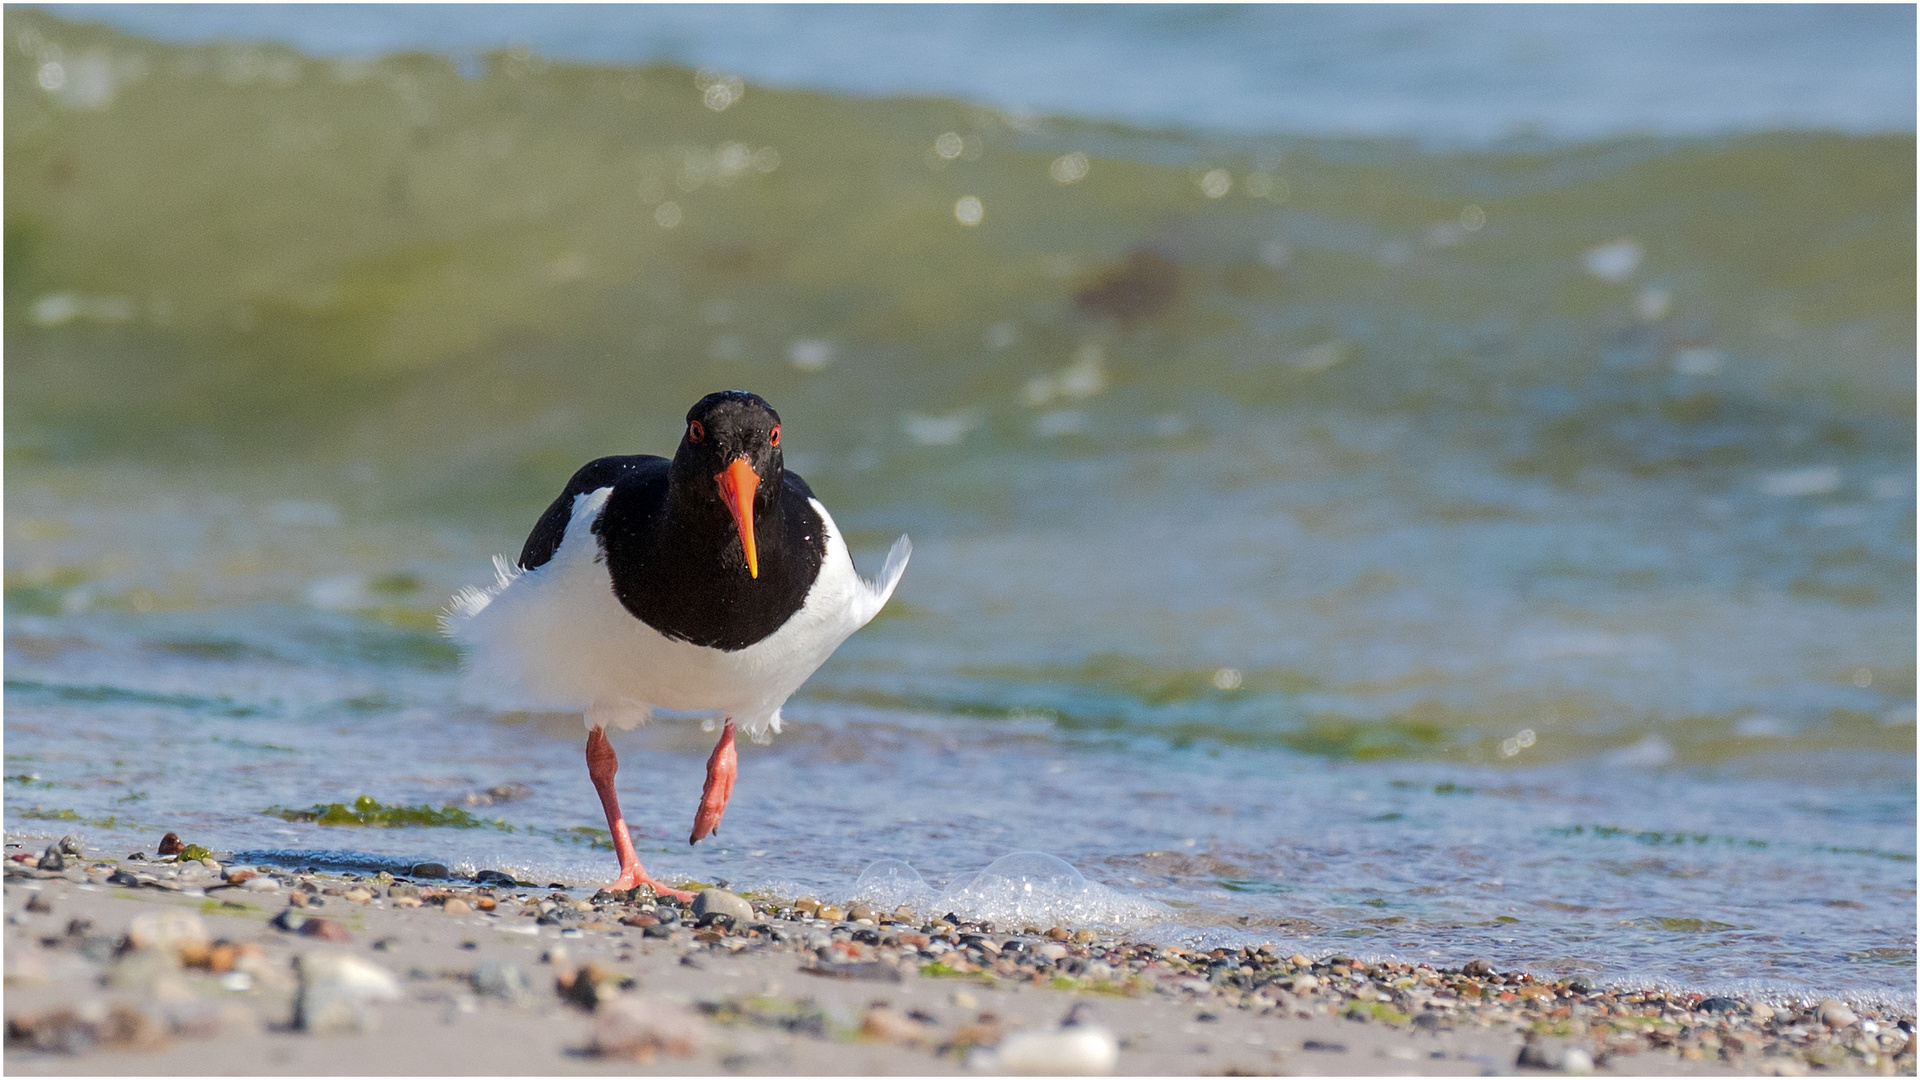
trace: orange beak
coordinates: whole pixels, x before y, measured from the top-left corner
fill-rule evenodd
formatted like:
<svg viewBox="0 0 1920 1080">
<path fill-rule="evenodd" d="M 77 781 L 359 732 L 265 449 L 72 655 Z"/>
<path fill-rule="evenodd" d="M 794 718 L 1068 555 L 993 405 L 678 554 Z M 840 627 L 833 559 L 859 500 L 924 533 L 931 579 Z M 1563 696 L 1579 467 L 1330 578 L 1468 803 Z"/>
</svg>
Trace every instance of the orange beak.
<svg viewBox="0 0 1920 1080">
<path fill-rule="evenodd" d="M 760 479 L 744 458 L 734 460 L 723 472 L 715 476 L 724 503 L 732 515 L 739 533 L 751 577 L 757 579 L 757 554 L 754 536 L 753 503 Z"/>
</svg>

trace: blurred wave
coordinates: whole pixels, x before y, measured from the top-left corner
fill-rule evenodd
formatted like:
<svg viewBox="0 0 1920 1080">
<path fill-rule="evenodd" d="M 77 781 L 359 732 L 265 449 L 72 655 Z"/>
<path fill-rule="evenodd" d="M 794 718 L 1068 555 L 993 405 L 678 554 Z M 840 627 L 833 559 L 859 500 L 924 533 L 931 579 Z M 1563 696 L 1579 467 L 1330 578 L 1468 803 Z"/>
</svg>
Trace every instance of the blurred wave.
<svg viewBox="0 0 1920 1080">
<path fill-rule="evenodd" d="M 1014 112 L 1060 114 L 1150 128 L 1406 138 L 1440 144 L 1513 139 L 1592 139 L 1626 134 L 1707 135 L 1780 128 L 1912 133 L 1913 12 L 1881 5 L 1534 5 L 1494 8 L 1469 5 L 849 5 L 303 5 L 55 5 L 46 10 L 168 42 L 282 43 L 319 57 L 354 59 L 408 52 L 441 53 L 471 67 L 488 51 L 513 47 L 572 62 L 620 65 L 668 63 L 728 70 L 757 84 L 858 96 L 920 95 L 963 99 Z"/>
</svg>

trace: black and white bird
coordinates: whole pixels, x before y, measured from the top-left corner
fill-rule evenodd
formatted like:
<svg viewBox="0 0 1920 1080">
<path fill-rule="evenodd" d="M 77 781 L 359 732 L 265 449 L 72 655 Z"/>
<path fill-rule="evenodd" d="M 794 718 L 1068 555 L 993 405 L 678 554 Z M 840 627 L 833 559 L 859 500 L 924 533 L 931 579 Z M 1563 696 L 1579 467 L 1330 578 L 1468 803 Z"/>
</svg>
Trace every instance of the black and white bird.
<svg viewBox="0 0 1920 1080">
<path fill-rule="evenodd" d="M 489 588 L 468 588 L 456 597 L 444 622 L 447 633 L 463 646 L 469 687 L 518 707 L 582 712 L 588 732 L 586 756 L 621 866 L 616 890 L 648 883 L 664 894 L 686 896 L 649 878 L 637 857 L 613 787 L 617 761 L 605 729 L 630 729 L 661 708 L 724 715 L 724 728 L 712 755 L 689 843 L 702 839 L 719 826 L 737 774 L 736 725 L 758 743 L 781 729 L 781 706 L 843 641 L 875 616 L 891 596 L 907 565 L 912 545 L 904 535 L 894 543 L 878 580 L 860 578 L 834 520 L 800 477 L 784 468 L 779 415 L 757 394 L 727 390 L 704 397 L 689 410 L 682 439 L 671 460 L 649 455 L 602 457 L 580 468 L 533 528 L 516 564 L 496 556 L 497 581 Z"/>
</svg>

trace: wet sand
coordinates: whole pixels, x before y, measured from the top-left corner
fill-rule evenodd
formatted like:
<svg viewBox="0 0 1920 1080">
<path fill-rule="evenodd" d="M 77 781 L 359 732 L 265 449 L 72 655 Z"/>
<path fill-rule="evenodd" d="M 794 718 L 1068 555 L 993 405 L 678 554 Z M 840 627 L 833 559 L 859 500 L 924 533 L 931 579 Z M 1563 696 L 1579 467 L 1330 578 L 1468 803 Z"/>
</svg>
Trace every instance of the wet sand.
<svg viewBox="0 0 1920 1080">
<path fill-rule="evenodd" d="M 461 1074 L 648 1073 L 845 1074 L 1079 1071 L 1130 1074 L 1478 1074 L 1521 1071 L 1797 1075 L 1812 1071 L 1913 1074 L 1912 1017 L 1879 1015 L 1833 1002 L 1796 1005 L 1621 992 L 1519 975 L 1285 956 L 1275 949 L 1190 953 L 1091 929 L 990 927 L 857 909 L 816 911 L 771 899 L 710 898 L 734 919 L 640 898 L 515 885 L 306 873 L 277 868 L 68 858 L 58 872 L 9 859 L 5 878 L 7 1071 L 13 1074 Z"/>
</svg>

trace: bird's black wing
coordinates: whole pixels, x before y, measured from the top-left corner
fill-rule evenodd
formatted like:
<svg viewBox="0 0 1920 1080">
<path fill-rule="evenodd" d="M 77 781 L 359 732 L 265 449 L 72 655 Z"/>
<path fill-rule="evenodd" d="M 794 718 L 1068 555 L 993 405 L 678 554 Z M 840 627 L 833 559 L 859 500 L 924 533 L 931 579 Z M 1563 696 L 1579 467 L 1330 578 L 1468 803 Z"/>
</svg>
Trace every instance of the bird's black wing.
<svg viewBox="0 0 1920 1080">
<path fill-rule="evenodd" d="M 572 516 L 575 496 L 634 479 L 647 478 L 655 474 L 663 479 L 670 464 L 667 459 L 652 455 L 605 456 L 588 463 L 576 472 L 563 490 L 541 517 L 528 537 L 518 563 L 523 569 L 532 570 L 548 562 L 561 543 Z"/>
</svg>

